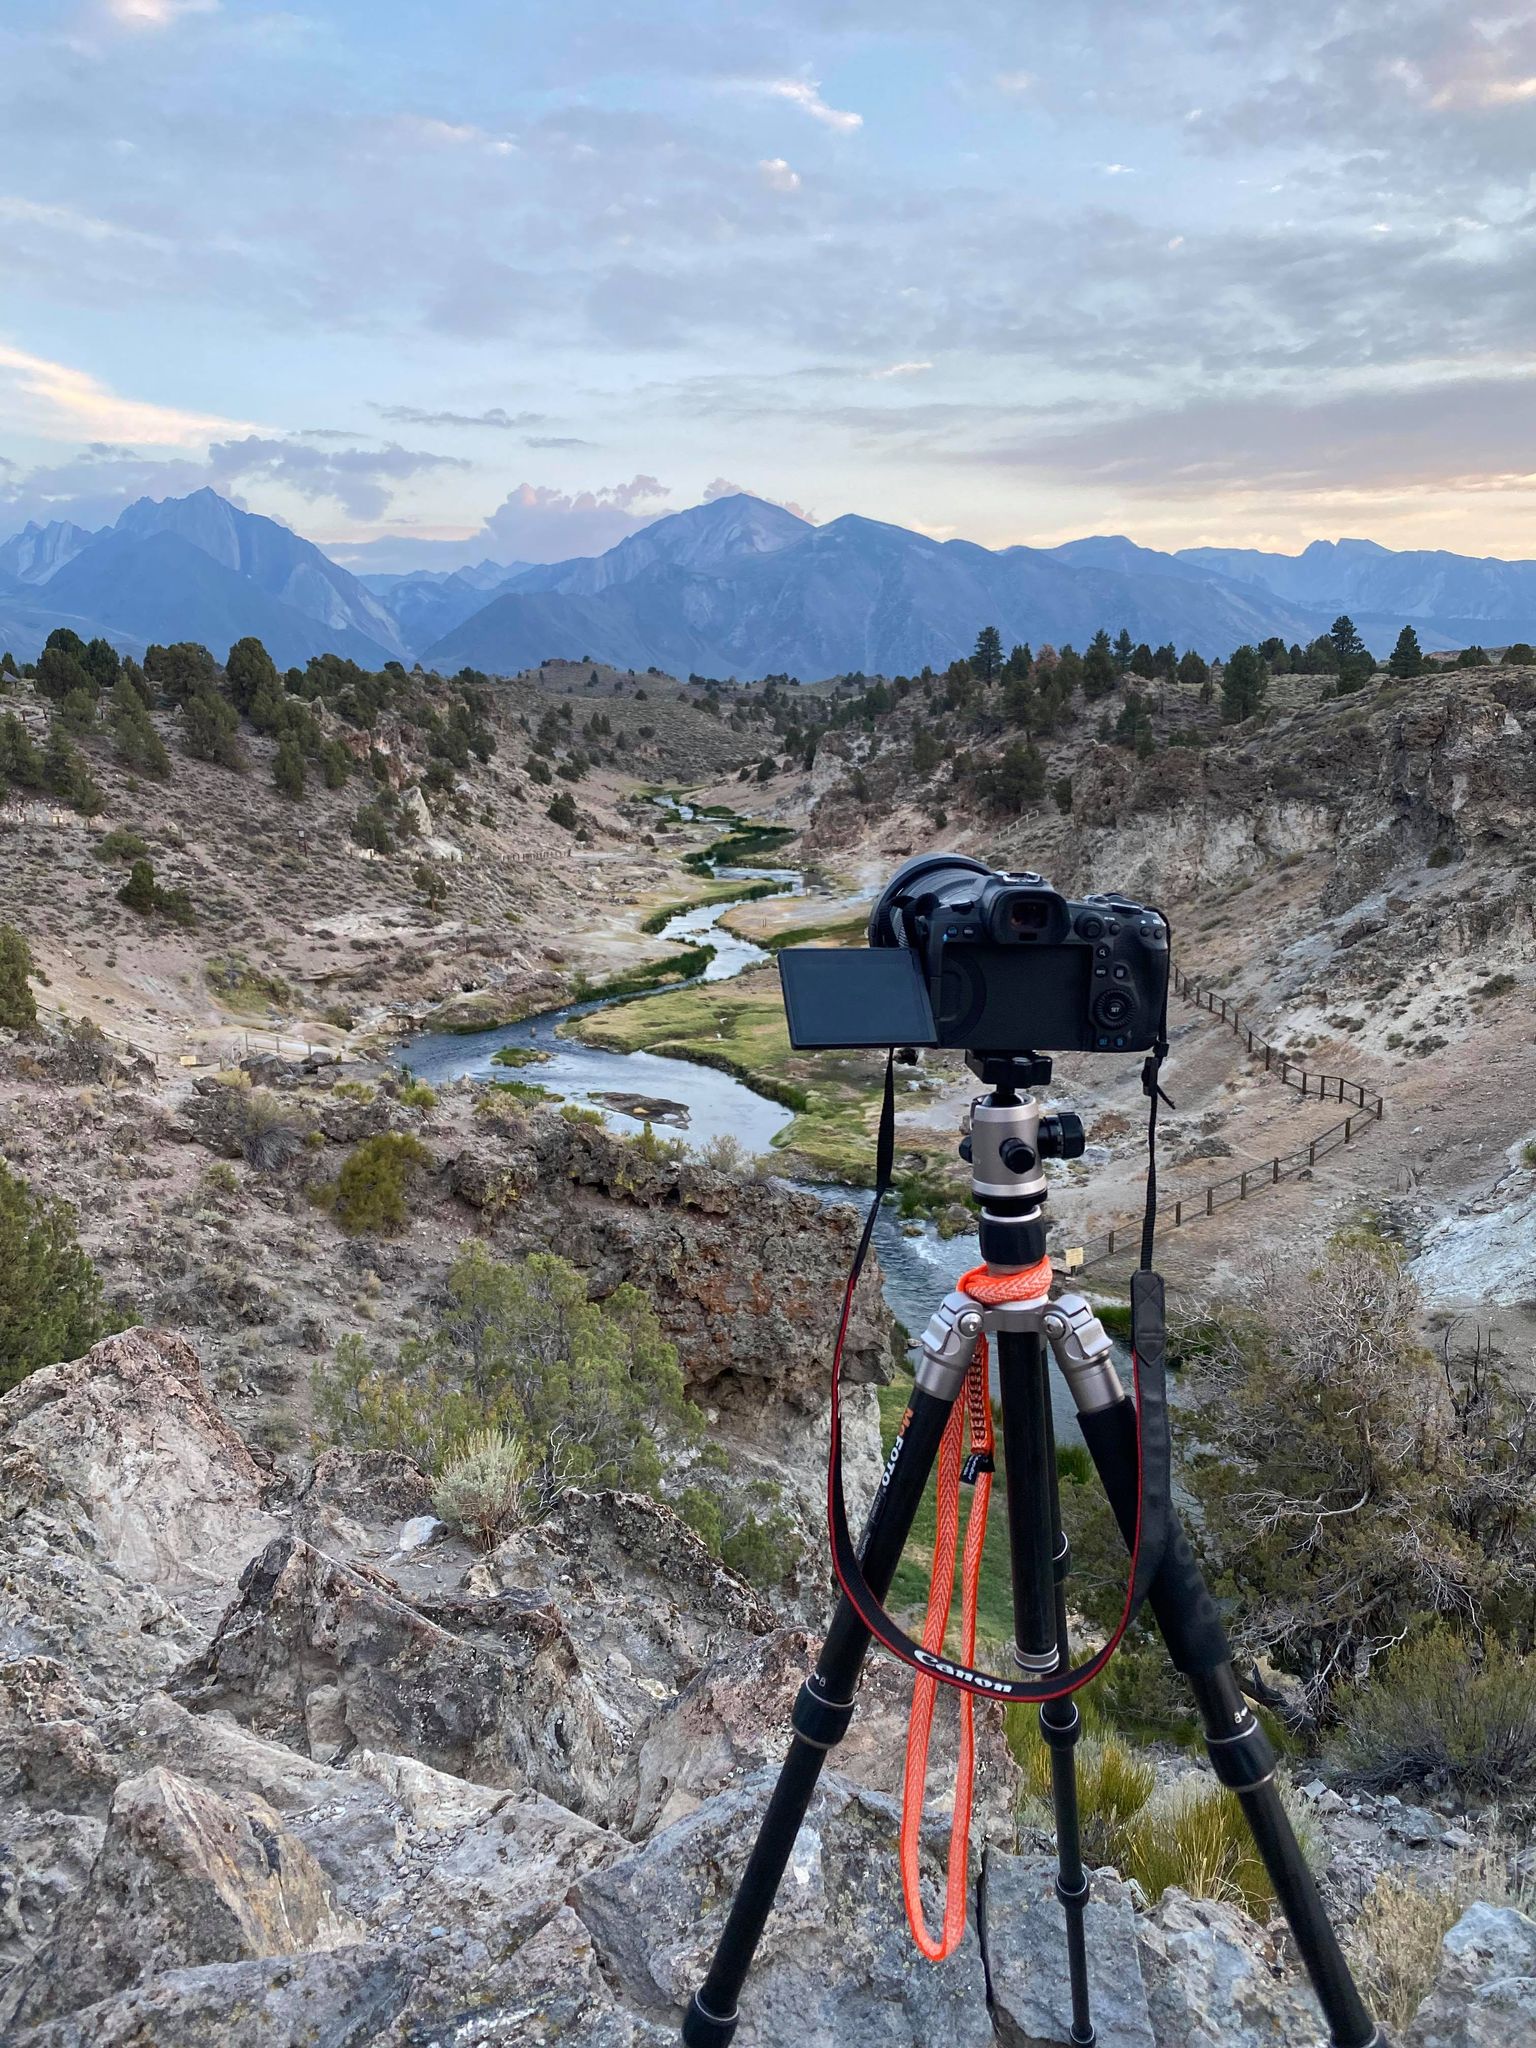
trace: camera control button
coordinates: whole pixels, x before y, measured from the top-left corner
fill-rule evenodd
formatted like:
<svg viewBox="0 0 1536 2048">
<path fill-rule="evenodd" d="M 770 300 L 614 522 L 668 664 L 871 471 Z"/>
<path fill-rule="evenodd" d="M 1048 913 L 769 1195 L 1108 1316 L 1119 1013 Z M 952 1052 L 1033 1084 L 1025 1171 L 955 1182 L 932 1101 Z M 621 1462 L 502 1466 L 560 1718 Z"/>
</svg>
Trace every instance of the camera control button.
<svg viewBox="0 0 1536 2048">
<path fill-rule="evenodd" d="M 1115 978 L 1119 980 L 1124 980 L 1128 978 L 1128 970 L 1126 966 L 1122 964 L 1114 966 L 1113 973 Z"/>
<path fill-rule="evenodd" d="M 1094 914 L 1080 915 L 1076 922 L 1076 929 L 1081 937 L 1091 940 L 1099 938 L 1104 930 L 1103 920 Z"/>
<path fill-rule="evenodd" d="M 1111 948 L 1108 945 L 1100 944 L 1095 949 L 1096 957 L 1103 959 L 1110 957 Z"/>
<path fill-rule="evenodd" d="M 1097 966 L 1094 970 L 1095 978 L 1107 978 L 1109 970 L 1102 966 Z"/>
<path fill-rule="evenodd" d="M 1105 929 L 1112 936 L 1118 935 L 1120 928 L 1119 921 L 1112 919 L 1107 922 Z"/>
</svg>

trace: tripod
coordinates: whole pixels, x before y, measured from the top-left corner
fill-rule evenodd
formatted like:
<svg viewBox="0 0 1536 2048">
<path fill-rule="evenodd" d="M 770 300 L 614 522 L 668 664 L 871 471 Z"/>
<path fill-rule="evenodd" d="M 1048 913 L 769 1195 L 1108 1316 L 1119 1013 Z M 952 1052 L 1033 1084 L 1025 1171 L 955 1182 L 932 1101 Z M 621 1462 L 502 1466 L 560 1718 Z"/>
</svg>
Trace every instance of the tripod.
<svg viewBox="0 0 1536 2048">
<path fill-rule="evenodd" d="M 923 1334 L 912 1398 L 865 1526 L 858 1556 L 865 1584 L 879 1602 L 887 1593 L 979 1338 L 994 1338 L 1007 1479 L 1007 1517 L 1019 1672 L 1041 1680 L 1070 1669 L 1066 1585 L 1071 1556 L 1061 1526 L 1046 1346 L 1065 1378 L 1098 1477 L 1128 1547 L 1136 1541 L 1141 1507 L 1137 1406 L 1123 1391 L 1108 1338 L 1086 1298 L 1071 1292 L 990 1306 L 958 1290 L 947 1296 Z M 1236 1795 L 1327 2023 L 1334 2048 L 1379 2048 L 1380 2036 L 1359 1994 L 1279 1797 L 1272 1745 L 1241 1694 L 1218 1611 L 1170 1505 L 1167 1543 L 1146 1597 L 1173 1664 L 1189 1682 L 1216 1777 Z M 727 2048 L 739 2023 L 738 2000 L 825 1761 L 848 1728 L 872 1629 L 846 1590 L 839 1601 L 817 1664 L 795 1701 L 791 1743 L 706 1978 L 690 2002 L 682 2030 L 684 2048 Z M 1045 1115 L 1029 1089 L 1050 1081 L 1051 1061 L 1038 1055 L 967 1055 L 967 1064 L 991 1092 L 975 1100 L 962 1150 L 981 1209 L 980 1246 L 990 1275 L 1019 1274 L 1046 1255 L 1044 1159 L 1080 1157 L 1085 1139 L 1077 1117 Z M 1071 1693 L 1041 1701 L 1039 1730 L 1050 1751 L 1058 1872 L 1055 1886 L 1064 1911 L 1071 2004 L 1070 2041 L 1085 2048 L 1096 2041 L 1089 2000 L 1085 1916 L 1090 1885 L 1081 1860 L 1075 1757 L 1081 1719 Z"/>
</svg>

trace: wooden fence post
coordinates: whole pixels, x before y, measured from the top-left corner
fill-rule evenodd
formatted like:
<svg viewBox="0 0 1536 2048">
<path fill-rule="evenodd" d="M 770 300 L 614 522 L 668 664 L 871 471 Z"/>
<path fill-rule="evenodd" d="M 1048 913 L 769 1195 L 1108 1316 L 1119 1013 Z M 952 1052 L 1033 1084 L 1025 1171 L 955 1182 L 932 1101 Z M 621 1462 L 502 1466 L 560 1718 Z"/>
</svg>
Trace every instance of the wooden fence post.
<svg viewBox="0 0 1536 2048">
<path fill-rule="evenodd" d="M 1205 1213 L 1209 1218 L 1213 1213 L 1213 1205 L 1214 1187 L 1208 1186 L 1206 1191 L 1205 1204 Z"/>
<path fill-rule="evenodd" d="M 1316 1141 L 1315 1139 L 1309 1143 L 1308 1152 L 1308 1161 L 1309 1167 L 1315 1166 L 1316 1154 Z"/>
<path fill-rule="evenodd" d="M 1240 1201 L 1245 1201 L 1247 1193 L 1247 1181 L 1248 1177 L 1247 1170 L 1243 1170 L 1240 1175 L 1240 1186 L 1239 1197 Z"/>
<path fill-rule="evenodd" d="M 1280 1176 L 1280 1161 L 1277 1155 L 1272 1162 L 1272 1184 L 1278 1184 Z"/>
</svg>

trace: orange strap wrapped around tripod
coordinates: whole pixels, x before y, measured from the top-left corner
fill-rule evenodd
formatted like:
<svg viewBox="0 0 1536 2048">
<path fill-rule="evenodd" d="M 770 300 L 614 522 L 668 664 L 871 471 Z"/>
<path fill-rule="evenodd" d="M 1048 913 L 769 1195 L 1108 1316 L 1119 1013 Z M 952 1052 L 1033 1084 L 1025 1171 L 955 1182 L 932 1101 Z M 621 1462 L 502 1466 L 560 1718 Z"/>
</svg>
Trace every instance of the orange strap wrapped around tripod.
<svg viewBox="0 0 1536 2048">
<path fill-rule="evenodd" d="M 984 1336 L 978 1340 L 969 1365 L 963 1400 L 955 1404 L 941 1443 L 936 1482 L 936 1525 L 922 1647 L 933 1652 L 943 1651 L 953 1600 L 961 1484 L 968 1478 L 974 1489 L 966 1525 L 961 1572 L 961 1661 L 968 1665 L 974 1660 L 980 1579 L 992 1485 L 995 1447 L 990 1390 L 989 1347 Z M 919 1852 L 933 1716 L 940 1681 L 920 1671 L 914 1678 L 904 1775 L 900 1859 L 904 1899 L 914 1942 L 929 1961 L 942 1961 L 954 1952 L 963 1938 L 969 1909 L 968 1863 L 974 1784 L 974 1698 L 969 1690 L 959 1690 L 959 1751 L 951 1826 L 942 1934 L 937 1939 L 928 1932 L 920 1889 Z M 984 1265 L 960 1277 L 956 1288 L 985 1305 L 1041 1299 L 1049 1292 L 1052 1274 L 1048 1258 L 1017 1273 L 994 1275 Z"/>
</svg>

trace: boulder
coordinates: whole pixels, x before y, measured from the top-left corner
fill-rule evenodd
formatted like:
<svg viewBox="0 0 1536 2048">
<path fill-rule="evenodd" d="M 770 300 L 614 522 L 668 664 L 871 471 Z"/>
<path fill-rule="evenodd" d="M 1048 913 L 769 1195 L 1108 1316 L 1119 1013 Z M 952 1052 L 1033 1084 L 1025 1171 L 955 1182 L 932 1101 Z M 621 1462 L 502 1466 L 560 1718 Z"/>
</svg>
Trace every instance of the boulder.
<svg viewBox="0 0 1536 2048">
<path fill-rule="evenodd" d="M 1443 1938 L 1438 1979 L 1407 2032 L 1405 2048 L 1517 2048 L 1517 2044 L 1536 2042 L 1536 1921 L 1515 1909 L 1482 1903 L 1471 1905 Z"/>
<path fill-rule="evenodd" d="M 193 1619 L 213 1625 L 246 1562 L 279 1528 L 261 1506 L 264 1478 L 237 1434 L 215 1408 L 191 1345 L 170 1333 L 140 1329 L 105 1339 L 79 1360 L 39 1369 L 0 1399 L 0 1444 L 31 1454 L 82 1508 L 97 1536 L 99 1554 L 128 1578 L 152 1587 Z"/>
<path fill-rule="evenodd" d="M 519 2007 L 530 1978 L 523 1963 L 525 1945 L 551 1917 L 575 1881 L 618 1859 L 629 1848 L 625 1841 L 534 1792 L 506 1796 L 496 1811 L 429 1855 L 400 1912 L 383 1920 L 382 1933 L 408 1950 L 418 1979 L 404 2018 L 411 2041 L 482 2038 L 460 2034 L 457 2015 Z M 483 2038 L 521 2041 L 520 2035 L 503 2033 Z"/>
<path fill-rule="evenodd" d="M 1070 2043 L 1071 2007 L 1063 1909 L 1055 1893 L 1055 1858 L 988 1855 L 983 1878 L 983 1936 L 997 2038 L 1003 2048 L 1041 2048 Z M 1093 1873 L 1086 1923 L 1091 2014 L 1100 2048 L 1163 2048 L 1154 2035 L 1137 1949 L 1136 1918 L 1131 1890 L 1111 1871 Z"/>
<path fill-rule="evenodd" d="M 119 1785 L 112 1801 L 101 1849 L 84 1890 L 66 1907 L 49 1942 L 0 1989 L 0 2022 L 32 2023 L 75 2010 L 163 1972 L 200 1964 L 289 1955 L 341 1945 L 354 1930 L 334 1912 L 319 1866 L 267 1803 L 249 1794 L 226 1798 L 159 1766 Z"/>
<path fill-rule="evenodd" d="M 340 1949 L 303 1955 L 170 1971 L 117 1995 L 6 2038 L 10 2048 L 212 2048 L 368 2048 L 372 2048 L 404 2002 L 411 1980 L 403 1957 L 369 1949 Z"/>
<path fill-rule="evenodd" d="M 158 1687 L 207 1641 L 206 1635 L 153 1587 L 123 1571 L 107 1554 L 88 1505 L 52 1468 L 34 1445 L 0 1441 L 0 1664 L 10 1673 L 47 1665 L 67 1673 L 70 1686 L 95 1709 Z M 31 1719 L 8 1683 L 0 1689 L 12 1702 L 2 1710 Z M 0 1413 L 31 1384 L 29 1380 L 0 1402 Z"/>
<path fill-rule="evenodd" d="M 1234 1906 L 1191 1897 L 1170 1887 L 1154 1910 L 1138 1922 L 1142 1970 L 1157 2048 L 1318 2048 L 1325 2031 L 1319 2009 L 1305 1980 L 1286 1964 L 1271 1937 Z"/>
<path fill-rule="evenodd" d="M 804 2048 L 810 2042 L 835 2041 L 847 2048 L 903 2048 L 943 2041 L 947 2048 L 992 2048 L 980 1946 L 973 1926 L 948 1962 L 931 1965 L 914 1948 L 905 1923 L 897 1856 L 899 1813 L 895 1804 L 826 1771 L 811 1805 L 742 2003 L 738 2048 Z M 625 1857 L 578 1881 L 569 1898 L 594 1937 L 604 1974 L 642 2014 L 675 2023 L 710 1961 L 776 1775 L 768 1770 L 718 1795 Z M 923 1844 L 924 1892 L 931 1926 L 940 1918 L 943 1835 L 929 1830 Z"/>
<path fill-rule="evenodd" d="M 242 1574 L 239 1593 L 206 1654 L 191 1665 L 173 1690 L 194 1711 L 222 1708 L 258 1732 L 325 1763 L 362 1746 L 412 1756 L 440 1770 L 496 1787 L 530 1784 L 582 1812 L 605 1813 L 618 1769 L 613 1737 L 569 1635 L 554 1612 L 508 1599 L 437 1601 L 428 1612 L 408 1602 L 382 1573 L 342 1566 L 292 1536 L 274 1541 Z"/>
<path fill-rule="evenodd" d="M 444 2008 L 424 2034 L 419 2007 L 414 2003 L 380 2042 L 379 2048 L 418 2048 L 425 2039 L 435 2048 L 578 2048 L 676 2048 L 676 2026 L 645 2017 L 620 2004 L 603 1976 L 589 1929 L 569 1906 L 562 1906 L 509 1959 L 493 1993 L 486 1997 L 477 1984 L 473 2001 L 462 1997 L 456 2009 Z"/>
<path fill-rule="evenodd" d="M 505 1595 L 556 1614 L 571 1638 L 589 1682 L 601 1698 L 620 1747 L 626 1750 L 706 1664 L 773 1630 L 774 1612 L 748 1584 L 713 1557 L 692 1529 L 669 1507 L 645 1495 L 602 1491 L 564 1494 L 545 1521 L 517 1532 L 469 1571 L 465 1587 L 484 1597 Z"/>
</svg>

